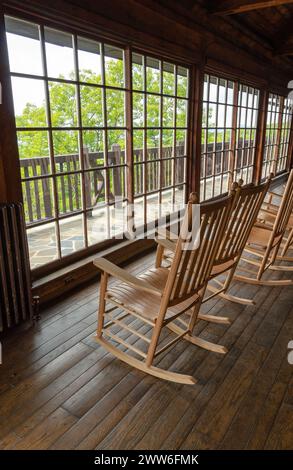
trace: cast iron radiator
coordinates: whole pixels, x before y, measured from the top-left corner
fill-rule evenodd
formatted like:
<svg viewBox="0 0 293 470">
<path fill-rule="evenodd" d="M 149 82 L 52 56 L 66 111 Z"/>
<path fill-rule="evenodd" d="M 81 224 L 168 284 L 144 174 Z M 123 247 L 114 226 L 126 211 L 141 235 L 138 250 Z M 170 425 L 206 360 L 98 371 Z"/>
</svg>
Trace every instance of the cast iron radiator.
<svg viewBox="0 0 293 470">
<path fill-rule="evenodd" d="M 32 319 L 33 313 L 29 262 L 28 247 L 26 236 L 23 209 L 22 204 L 0 204 L 0 333 L 26 320 Z"/>
</svg>

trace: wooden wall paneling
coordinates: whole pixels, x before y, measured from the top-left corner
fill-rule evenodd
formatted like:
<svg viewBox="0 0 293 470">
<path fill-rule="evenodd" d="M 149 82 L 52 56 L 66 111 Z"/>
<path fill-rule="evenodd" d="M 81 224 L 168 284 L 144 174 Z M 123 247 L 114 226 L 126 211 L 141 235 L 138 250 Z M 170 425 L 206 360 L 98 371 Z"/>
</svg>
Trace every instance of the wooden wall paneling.
<svg viewBox="0 0 293 470">
<path fill-rule="evenodd" d="M 258 184 L 261 179 L 264 148 L 265 141 L 266 135 L 266 124 L 268 101 L 268 96 L 269 94 L 267 89 L 263 88 L 260 91 L 259 106 L 259 110 L 257 123 L 256 140 L 256 151 L 254 168 L 253 175 L 253 183 Z"/>
<path fill-rule="evenodd" d="M 0 180 L 0 186 L 2 186 L 1 195 L 1 202 L 22 202 L 22 195 L 20 179 L 20 167 L 19 162 L 14 113 L 11 82 L 9 74 L 9 64 L 3 10 L 0 5 L 0 80 L 2 87 L 2 104 L 0 104 L 0 143 L 1 151 Z"/>
</svg>

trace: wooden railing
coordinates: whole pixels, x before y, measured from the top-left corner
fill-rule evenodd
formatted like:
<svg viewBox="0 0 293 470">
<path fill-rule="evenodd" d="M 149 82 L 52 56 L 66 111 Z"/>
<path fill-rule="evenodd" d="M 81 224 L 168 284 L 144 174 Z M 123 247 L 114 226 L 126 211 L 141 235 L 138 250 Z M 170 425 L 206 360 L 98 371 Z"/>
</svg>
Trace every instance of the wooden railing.
<svg viewBox="0 0 293 470">
<path fill-rule="evenodd" d="M 171 187 L 173 183 L 173 170 L 174 172 L 174 184 L 184 183 L 184 161 L 180 157 L 184 157 L 184 145 L 177 145 L 175 159 L 173 159 L 173 150 L 171 146 L 162 148 L 162 153 L 160 157 L 158 147 L 148 148 L 147 153 L 147 162 L 143 164 L 144 158 L 143 149 L 134 149 L 134 168 L 133 172 L 134 184 L 134 195 L 138 196 L 143 193 Z M 52 217 L 53 213 L 53 193 L 50 180 L 42 176 L 51 174 L 49 157 L 35 157 L 20 160 L 22 179 L 41 176 L 40 179 L 23 180 L 23 190 L 26 219 L 28 223 Z M 59 211 L 61 213 L 73 212 L 82 208 L 82 188 L 80 178 L 80 161 L 79 154 L 55 155 L 55 167 L 57 175 L 57 192 Z M 106 171 L 100 168 L 104 166 L 103 152 L 89 152 L 85 147 L 84 152 L 84 167 L 89 171 L 85 173 L 85 184 L 86 204 L 89 209 L 97 205 L 101 206 L 106 205 L 107 201 L 105 192 L 106 186 L 105 181 Z M 125 196 L 125 152 L 117 145 L 113 145 L 111 151 L 108 152 L 108 161 L 109 201 L 113 200 L 115 196 Z M 201 166 L 207 177 L 215 173 L 228 171 L 229 154 L 229 143 L 224 144 L 224 151 L 222 151 L 222 144 L 218 143 L 214 153 L 208 154 L 206 159 Z M 240 152 L 236 152 L 236 168 L 240 167 Z M 244 160 L 246 160 L 248 143 L 246 140 L 244 147 Z M 208 152 L 213 152 L 213 144 L 208 144 Z M 146 178 L 144 182 L 143 169 L 144 164 L 146 168 Z M 157 160 L 162 156 L 162 164 Z"/>
<path fill-rule="evenodd" d="M 53 193 L 50 179 L 43 176 L 51 173 L 49 156 L 20 159 L 21 173 L 23 180 L 23 191 L 26 219 L 28 223 L 52 217 L 53 209 Z M 80 166 L 79 154 L 69 154 L 54 156 L 55 167 L 57 178 L 57 192 L 59 211 L 61 213 L 73 212 L 82 208 L 82 190 L 79 172 Z M 91 171 L 85 172 L 85 191 L 87 209 L 97 205 L 102 206 L 106 204 L 105 183 L 106 171 L 100 168 L 104 166 L 104 157 L 102 152 L 89 152 L 85 147 L 84 152 L 84 168 Z M 146 168 L 147 174 L 145 191 L 150 192 L 160 189 L 160 179 L 161 177 L 162 188 L 171 186 L 173 170 L 172 147 L 163 147 L 162 158 L 166 160 L 162 163 L 162 173 L 160 177 L 158 157 L 160 157 L 158 148 L 148 148 Z M 125 152 L 117 145 L 113 145 L 111 151 L 108 152 L 108 161 L 109 201 L 113 200 L 115 196 L 125 196 L 125 183 L 124 179 L 125 169 Z M 138 196 L 144 192 L 143 162 L 144 156 L 142 149 L 134 149 L 134 195 Z M 184 175 L 184 168 L 183 159 L 175 159 L 175 184 L 183 183 Z M 176 148 L 176 157 L 182 157 L 184 153 L 184 146 L 179 144 Z M 42 176 L 38 179 L 25 179 Z"/>
</svg>

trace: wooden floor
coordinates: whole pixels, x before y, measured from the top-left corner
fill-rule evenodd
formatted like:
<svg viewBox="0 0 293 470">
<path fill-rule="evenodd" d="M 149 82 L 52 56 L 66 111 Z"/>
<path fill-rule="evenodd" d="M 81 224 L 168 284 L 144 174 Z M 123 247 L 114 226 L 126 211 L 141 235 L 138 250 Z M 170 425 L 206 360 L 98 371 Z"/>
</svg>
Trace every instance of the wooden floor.
<svg viewBox="0 0 293 470">
<path fill-rule="evenodd" d="M 256 299 L 256 306 L 241 306 L 219 299 L 213 299 L 204 305 L 204 311 L 217 315 L 228 315 L 232 321 L 231 326 L 218 325 L 199 322 L 196 328 L 201 337 L 221 343 L 230 350 L 225 356 L 205 351 L 183 341 L 170 351 L 165 353 L 160 362 L 162 366 L 194 375 L 199 381 L 193 386 L 172 384 L 143 374 L 116 360 L 95 343 L 93 336 L 95 330 L 99 283 L 95 283 L 43 312 L 40 324 L 22 333 L 18 332 L 5 339 L 3 346 L 3 364 L 0 368 L 0 445 L 2 449 L 261 449 L 293 449 L 293 422 L 292 365 L 287 364 L 288 342 L 293 339 L 292 302 L 293 288 L 261 288 L 235 283 L 231 292 Z M 128 267 L 138 272 L 154 262 L 154 255 L 149 255 Z M 269 272 L 270 278 L 283 278 L 285 274 Z"/>
</svg>

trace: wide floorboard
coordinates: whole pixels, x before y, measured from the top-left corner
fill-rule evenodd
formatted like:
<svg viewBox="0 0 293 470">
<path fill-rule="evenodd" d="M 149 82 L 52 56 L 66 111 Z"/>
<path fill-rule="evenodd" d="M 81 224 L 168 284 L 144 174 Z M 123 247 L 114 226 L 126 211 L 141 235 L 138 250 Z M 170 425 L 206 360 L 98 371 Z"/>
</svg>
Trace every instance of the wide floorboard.
<svg viewBox="0 0 293 470">
<path fill-rule="evenodd" d="M 292 366 L 288 362 L 288 342 L 293 339 L 292 307 L 293 287 L 258 287 L 237 283 L 233 283 L 232 293 L 256 299 L 256 306 L 241 306 L 216 297 L 206 303 L 202 310 L 214 315 L 227 315 L 232 321 L 230 326 L 211 324 L 199 321 L 195 331 L 203 338 L 225 345 L 229 351 L 225 356 L 205 351 L 183 340 L 159 359 L 162 366 L 193 375 L 198 379 L 197 385 L 191 386 L 174 384 L 145 375 L 120 362 L 94 342 L 99 285 L 97 281 L 42 312 L 42 318 L 35 327 L 9 335 L 3 343 L 3 363 L 0 367 L 0 448 L 6 449 L 290 449 L 293 445 L 293 421 Z M 154 253 L 128 265 L 130 270 L 137 272 L 154 263 Z M 291 275 L 278 272 L 269 272 L 266 277 L 280 279 Z M 133 343 L 139 339 L 130 337 Z"/>
</svg>

